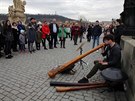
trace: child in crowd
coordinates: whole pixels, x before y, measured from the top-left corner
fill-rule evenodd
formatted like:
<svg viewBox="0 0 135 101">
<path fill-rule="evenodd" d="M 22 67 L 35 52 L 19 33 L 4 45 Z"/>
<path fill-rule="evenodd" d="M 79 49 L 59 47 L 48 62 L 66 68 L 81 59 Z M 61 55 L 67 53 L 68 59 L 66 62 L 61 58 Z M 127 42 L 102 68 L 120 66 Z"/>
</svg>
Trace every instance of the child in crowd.
<svg viewBox="0 0 135 101">
<path fill-rule="evenodd" d="M 24 30 L 20 30 L 19 40 L 20 44 L 20 51 L 22 51 L 20 52 L 25 51 L 25 31 Z"/>
</svg>

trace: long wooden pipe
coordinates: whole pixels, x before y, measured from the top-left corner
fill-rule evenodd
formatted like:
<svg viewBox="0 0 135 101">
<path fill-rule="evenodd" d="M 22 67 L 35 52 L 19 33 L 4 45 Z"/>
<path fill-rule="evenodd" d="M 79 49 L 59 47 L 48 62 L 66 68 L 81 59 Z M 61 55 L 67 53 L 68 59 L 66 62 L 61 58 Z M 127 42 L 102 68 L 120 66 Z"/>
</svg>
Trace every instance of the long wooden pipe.
<svg viewBox="0 0 135 101">
<path fill-rule="evenodd" d="M 87 86 L 73 87 L 56 87 L 56 91 L 58 92 L 62 92 L 73 91 L 81 90 L 88 89 L 100 88 L 104 87 L 108 87 L 108 85 L 106 84 L 102 84 L 98 85 L 95 85 Z"/>
<path fill-rule="evenodd" d="M 50 84 L 50 86 L 88 86 L 97 85 L 101 85 L 105 84 L 105 82 L 101 82 L 91 83 L 73 83 L 65 82 L 61 82 L 51 81 Z"/>
<path fill-rule="evenodd" d="M 53 69 L 48 72 L 48 76 L 51 78 L 53 78 L 59 73 L 67 69 L 67 68 L 71 68 L 69 67 L 71 66 L 83 58 L 97 50 L 105 46 L 105 43 L 103 43 L 101 44 L 96 47 L 81 55 L 80 55 L 73 59 L 58 67 Z"/>
</svg>

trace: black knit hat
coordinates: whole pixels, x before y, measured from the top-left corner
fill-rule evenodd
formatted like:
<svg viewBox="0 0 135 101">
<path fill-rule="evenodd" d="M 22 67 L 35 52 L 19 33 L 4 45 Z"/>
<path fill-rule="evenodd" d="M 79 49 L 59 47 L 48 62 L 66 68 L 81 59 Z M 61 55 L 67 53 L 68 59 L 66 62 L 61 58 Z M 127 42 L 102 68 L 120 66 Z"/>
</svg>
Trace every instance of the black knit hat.
<svg viewBox="0 0 135 101">
<path fill-rule="evenodd" d="M 115 39 L 114 40 L 114 35 L 110 34 L 109 34 L 105 36 L 104 35 L 103 42 L 106 40 L 110 40 L 114 41 Z"/>
</svg>

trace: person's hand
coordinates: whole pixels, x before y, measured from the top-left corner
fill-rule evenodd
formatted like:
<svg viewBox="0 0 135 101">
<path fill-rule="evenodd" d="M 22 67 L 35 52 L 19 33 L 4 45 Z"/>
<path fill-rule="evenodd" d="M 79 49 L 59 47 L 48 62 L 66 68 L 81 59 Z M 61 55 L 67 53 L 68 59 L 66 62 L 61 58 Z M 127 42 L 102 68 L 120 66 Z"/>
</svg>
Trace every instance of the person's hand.
<svg viewBox="0 0 135 101">
<path fill-rule="evenodd" d="M 104 61 L 100 62 L 102 65 L 108 65 L 108 62 L 102 62 Z"/>
</svg>

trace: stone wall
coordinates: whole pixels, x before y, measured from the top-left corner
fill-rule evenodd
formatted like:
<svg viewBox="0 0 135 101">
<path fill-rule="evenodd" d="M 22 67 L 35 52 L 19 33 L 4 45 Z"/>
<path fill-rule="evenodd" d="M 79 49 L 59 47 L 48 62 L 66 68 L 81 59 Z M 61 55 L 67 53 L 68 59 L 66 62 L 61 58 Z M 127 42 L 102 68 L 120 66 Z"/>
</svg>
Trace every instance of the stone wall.
<svg viewBox="0 0 135 101">
<path fill-rule="evenodd" d="M 135 39 L 130 38 L 132 37 L 123 36 L 121 41 L 122 53 L 122 67 L 124 71 L 128 74 L 129 78 L 127 82 L 126 81 L 127 86 L 127 90 L 126 92 L 128 99 L 128 101 L 135 101 Z"/>
</svg>

